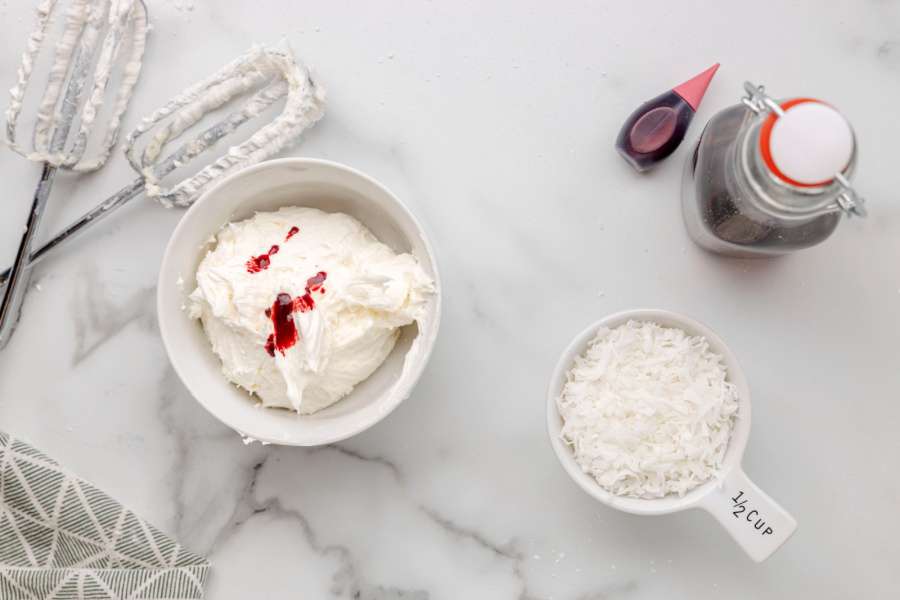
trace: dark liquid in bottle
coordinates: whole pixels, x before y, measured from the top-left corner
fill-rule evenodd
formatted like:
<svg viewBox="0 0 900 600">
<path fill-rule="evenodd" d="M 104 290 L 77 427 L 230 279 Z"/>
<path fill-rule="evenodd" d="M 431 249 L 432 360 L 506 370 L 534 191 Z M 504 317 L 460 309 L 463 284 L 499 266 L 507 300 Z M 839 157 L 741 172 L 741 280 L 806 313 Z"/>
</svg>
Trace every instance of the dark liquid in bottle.
<svg viewBox="0 0 900 600">
<path fill-rule="evenodd" d="M 689 229 L 697 241 L 710 249 L 729 253 L 751 255 L 779 254 L 815 245 L 829 236 L 840 222 L 840 213 L 831 213 L 806 219 L 788 220 L 776 217 L 759 209 L 757 203 L 748 200 L 748 191 L 737 182 L 737 151 L 735 141 L 745 121 L 753 116 L 743 105 L 737 105 L 716 114 L 703 131 L 689 163 L 683 193 L 684 210 Z M 691 216 L 695 210 L 700 222 L 698 232 Z"/>
</svg>

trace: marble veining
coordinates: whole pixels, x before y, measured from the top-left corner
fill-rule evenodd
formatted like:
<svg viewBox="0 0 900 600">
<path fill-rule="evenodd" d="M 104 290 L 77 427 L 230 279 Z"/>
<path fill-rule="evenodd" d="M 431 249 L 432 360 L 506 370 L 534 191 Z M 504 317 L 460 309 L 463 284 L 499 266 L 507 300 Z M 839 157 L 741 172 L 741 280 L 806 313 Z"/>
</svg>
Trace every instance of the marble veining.
<svg viewBox="0 0 900 600">
<path fill-rule="evenodd" d="M 900 500 L 900 461 L 897 341 L 900 337 L 900 214 L 896 202 L 896 154 L 900 4 L 802 1 L 694 5 L 606 3 L 492 3 L 403 0 L 391 3 L 280 3 L 277 16 L 253 1 L 149 2 L 153 30 L 126 129 L 188 84 L 257 43 L 287 42 L 330 92 L 326 116 L 290 154 L 337 160 L 376 177 L 403 199 L 428 231 L 437 253 L 446 295 L 443 326 L 430 365 L 411 397 L 377 427 L 339 444 L 317 449 L 248 445 L 194 402 L 168 363 L 156 327 L 155 290 L 160 258 L 181 213 L 139 199 L 36 271 L 18 331 L 0 358 L 0 427 L 35 444 L 213 563 L 208 594 L 212 600 L 311 598 L 346 600 L 698 600 L 718 598 L 890 598 L 900 595 L 900 521 L 892 517 Z M 561 471 L 545 437 L 545 387 L 561 350 L 583 326 L 614 311 L 642 306 L 677 310 L 705 322 L 727 340 L 751 382 L 754 425 L 743 464 L 750 477 L 794 514 L 800 525 L 797 535 L 763 565 L 752 564 L 710 517 L 697 511 L 647 519 L 612 511 L 587 498 Z M 681 223 L 678 193 L 683 160 L 704 123 L 715 111 L 737 101 L 745 78 L 765 84 L 775 94 L 821 96 L 849 115 L 862 150 L 857 184 L 869 201 L 870 219 L 843 222 L 834 237 L 818 248 L 777 261 L 722 260 L 694 248 Z M 633 173 L 611 148 L 619 125 L 636 105 L 717 60 L 723 63 L 680 151 L 645 177 Z M 120 151 L 91 177 L 60 177 L 49 203 L 44 227 L 56 230 L 134 178 Z M 0 256 L 10 260 L 40 170 L 0 147 L 0 179 L 3 183 Z M 10 88 L 31 21 L 31 2 L 1 2 L 0 87 Z"/>
<path fill-rule="evenodd" d="M 72 366 L 76 367 L 101 346 L 111 340 L 127 326 L 136 322 L 142 327 L 150 331 L 156 331 L 155 308 L 155 285 L 145 287 L 129 292 L 125 299 L 117 300 L 118 294 L 112 293 L 97 271 L 96 267 L 89 267 L 79 271 L 79 277 L 72 294 L 72 313 L 75 317 L 74 322 L 74 332 L 75 346 L 72 356 Z"/>
</svg>

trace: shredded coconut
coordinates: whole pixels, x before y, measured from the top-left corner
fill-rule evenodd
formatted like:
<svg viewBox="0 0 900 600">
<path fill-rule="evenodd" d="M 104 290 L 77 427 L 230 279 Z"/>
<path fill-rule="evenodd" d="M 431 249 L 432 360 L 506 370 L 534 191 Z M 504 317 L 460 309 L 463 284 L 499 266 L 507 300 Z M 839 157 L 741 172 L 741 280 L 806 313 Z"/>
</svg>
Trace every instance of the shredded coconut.
<svg viewBox="0 0 900 600">
<path fill-rule="evenodd" d="M 672 493 L 680 496 L 714 477 L 721 466 L 738 408 L 738 391 L 729 381 L 722 357 L 711 351 L 705 337 L 691 336 L 679 329 L 666 327 L 650 322 L 630 321 L 614 329 L 601 328 L 584 354 L 576 359 L 557 403 L 564 424 L 560 435 L 574 453 L 577 463 L 605 489 L 616 495 L 657 499 Z"/>
</svg>

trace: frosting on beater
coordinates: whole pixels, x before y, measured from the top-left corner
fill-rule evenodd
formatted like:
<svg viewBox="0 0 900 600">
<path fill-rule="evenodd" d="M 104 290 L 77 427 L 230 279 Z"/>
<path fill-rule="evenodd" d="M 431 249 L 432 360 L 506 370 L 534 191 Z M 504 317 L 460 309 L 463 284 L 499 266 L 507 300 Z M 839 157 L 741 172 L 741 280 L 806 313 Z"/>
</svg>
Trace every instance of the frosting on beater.
<svg viewBox="0 0 900 600">
<path fill-rule="evenodd" d="M 16 132 L 26 93 L 39 55 L 56 12 L 58 0 L 42 0 L 37 9 L 37 23 L 28 40 L 6 110 L 6 140 L 12 149 L 29 159 L 79 171 L 91 171 L 99 168 L 105 163 L 117 141 L 123 116 L 139 76 L 149 28 L 146 10 L 141 0 L 72 0 L 66 12 L 62 33 L 54 49 L 46 87 L 37 107 L 32 149 L 27 149 L 18 142 Z M 100 109 L 104 102 L 109 82 L 126 40 L 131 48 L 122 68 L 121 81 L 104 134 L 95 156 L 84 157 L 88 141 L 94 130 Z M 78 131 L 69 150 L 62 148 L 70 125 L 81 104 Z M 82 86 L 87 90 L 82 104 L 76 92 Z M 93 81 L 86 85 L 93 65 Z M 99 52 L 94 63 L 94 56 L 99 44 Z"/>
<path fill-rule="evenodd" d="M 145 119 L 126 138 L 126 155 L 133 167 L 144 176 L 147 196 L 156 197 L 164 206 L 189 206 L 199 194 L 218 178 L 271 157 L 298 139 L 301 133 L 320 119 L 324 115 L 325 92 L 305 67 L 299 64 L 289 49 L 260 46 L 254 46 L 247 53 L 223 67 L 220 71 L 188 88 Z M 224 155 L 192 176 L 177 183 L 170 188 L 164 188 L 156 168 L 163 149 L 210 112 L 225 105 L 237 97 L 261 87 L 234 117 L 236 121 L 244 122 L 259 115 L 276 101 L 285 97 L 285 105 L 277 117 L 241 143 L 230 147 Z M 187 145 L 179 156 L 181 162 L 197 155 L 209 146 L 202 137 Z M 167 123 L 152 132 L 142 151 L 137 150 L 136 140 L 167 119 Z"/>
</svg>

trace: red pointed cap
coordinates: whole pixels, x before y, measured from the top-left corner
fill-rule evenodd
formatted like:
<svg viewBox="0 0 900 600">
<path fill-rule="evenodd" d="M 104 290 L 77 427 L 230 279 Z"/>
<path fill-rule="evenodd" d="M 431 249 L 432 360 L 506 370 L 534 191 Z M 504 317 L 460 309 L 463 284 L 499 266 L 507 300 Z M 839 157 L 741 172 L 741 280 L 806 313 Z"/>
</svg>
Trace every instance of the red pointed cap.
<svg viewBox="0 0 900 600">
<path fill-rule="evenodd" d="M 711 67 L 689 80 L 674 88 L 673 91 L 688 103 L 695 112 L 698 108 L 711 80 L 715 74 L 720 65 L 717 63 Z"/>
</svg>

